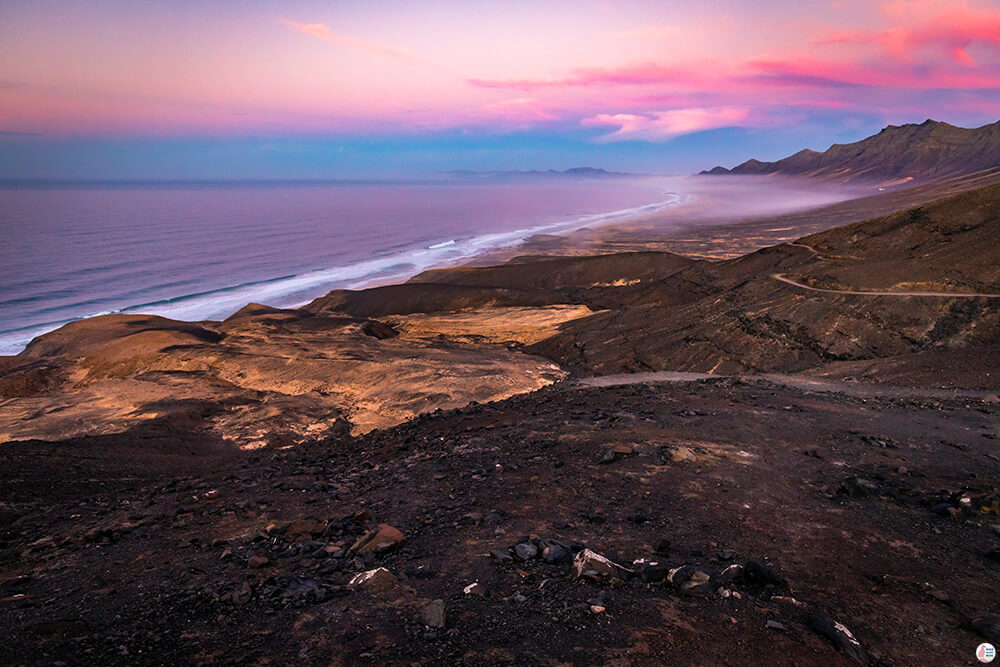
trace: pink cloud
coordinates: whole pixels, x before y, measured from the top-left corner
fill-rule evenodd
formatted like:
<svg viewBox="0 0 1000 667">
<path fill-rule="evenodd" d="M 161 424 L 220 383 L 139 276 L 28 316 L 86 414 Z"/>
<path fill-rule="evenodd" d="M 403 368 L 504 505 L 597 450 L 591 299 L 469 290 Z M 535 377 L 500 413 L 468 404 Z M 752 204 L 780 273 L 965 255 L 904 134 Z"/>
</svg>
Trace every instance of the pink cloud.
<svg viewBox="0 0 1000 667">
<path fill-rule="evenodd" d="M 601 126 L 618 127 L 615 131 L 601 138 L 602 142 L 629 140 L 662 141 L 681 135 L 703 130 L 742 124 L 749 116 L 749 110 L 742 108 L 687 108 L 659 112 L 652 115 L 636 114 L 599 114 L 582 120 L 581 124 L 586 127 Z"/>
<path fill-rule="evenodd" d="M 484 105 L 483 109 L 489 114 L 515 121 L 547 121 L 556 120 L 557 116 L 550 112 L 546 105 L 533 98 L 526 97 L 502 100 Z"/>
<path fill-rule="evenodd" d="M 995 68 L 965 68 L 959 69 L 942 65 L 928 65 L 904 63 L 856 63 L 843 61 L 799 58 L 758 60 L 747 63 L 748 70 L 775 86 L 813 88 L 857 86 L 923 90 L 936 89 L 953 90 L 995 88 L 999 79 Z"/>
<path fill-rule="evenodd" d="M 309 24 L 282 18 L 281 23 L 302 33 L 309 36 L 358 50 L 403 60 L 409 59 L 409 55 L 405 50 L 386 45 L 357 36 L 332 32 L 328 26 L 319 23 Z"/>
<path fill-rule="evenodd" d="M 824 99 L 817 99 L 815 100 L 801 100 L 789 103 L 791 106 L 811 108 L 819 108 L 840 109 L 848 107 L 848 103 L 842 100 Z"/>
<path fill-rule="evenodd" d="M 227 31 L 193 13 L 178 13 L 169 29 L 138 38 L 124 22 L 116 33 L 128 38 L 104 45 L 107 21 L 120 21 L 119 15 L 80 10 L 78 20 L 65 19 L 66 32 L 47 40 L 41 17 L 7 31 L 8 70 L 0 78 L 25 77 L 30 87 L 11 88 L 0 82 L 0 116 L 17 129 L 135 127 L 195 129 L 242 128 L 251 131 L 409 132 L 429 128 L 593 127 L 608 140 L 639 139 L 654 141 L 723 125 L 762 125 L 804 118 L 884 117 L 891 122 L 930 116 L 959 122 L 1000 115 L 1000 0 L 922 0 L 903 2 L 848 0 L 839 13 L 805 1 L 793 17 L 765 2 L 753 14 L 742 5 L 729 22 L 712 2 L 682 12 L 630 10 L 627 1 L 610 12 L 521 11 L 515 7 L 437 15 L 425 8 L 388 12 L 376 4 L 343 11 L 336 23 L 303 22 L 277 17 L 269 9 L 252 21 L 241 10 Z M 89 34 L 73 23 L 93 20 Z"/>
<path fill-rule="evenodd" d="M 936 54 L 943 55 L 961 66 L 972 67 L 977 65 L 967 51 L 970 46 L 981 45 L 1000 51 L 1000 10 L 971 8 L 965 3 L 919 1 L 907 3 L 894 3 L 886 6 L 885 12 L 892 27 L 884 30 L 841 31 L 816 40 L 817 45 L 865 45 L 878 47 L 895 60 L 912 63 L 931 58 Z"/>
<path fill-rule="evenodd" d="M 580 68 L 573 71 L 569 76 L 549 79 L 467 79 L 468 84 L 478 87 L 487 88 L 529 90 L 549 88 L 604 86 L 609 85 L 645 85 L 652 84 L 693 82 L 698 80 L 698 73 L 688 68 L 663 66 L 652 63 L 644 63 L 614 68 Z"/>
</svg>

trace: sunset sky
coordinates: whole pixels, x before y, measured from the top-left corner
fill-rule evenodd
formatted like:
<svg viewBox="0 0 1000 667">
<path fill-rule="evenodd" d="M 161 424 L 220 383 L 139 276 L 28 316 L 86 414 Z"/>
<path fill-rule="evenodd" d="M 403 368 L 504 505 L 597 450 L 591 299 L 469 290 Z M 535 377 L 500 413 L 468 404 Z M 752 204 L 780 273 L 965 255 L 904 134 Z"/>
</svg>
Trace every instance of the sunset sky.
<svg viewBox="0 0 1000 667">
<path fill-rule="evenodd" d="M 857 140 L 890 123 L 920 122 L 928 117 L 973 127 L 1000 120 L 1000 2 L 939 0 L 909 2 L 778 0 L 749 3 L 737 0 L 674 1 L 336 2 L 26 2 L 0 2 L 0 178 L 308 178 L 401 175 L 449 169 L 542 169 L 589 165 L 635 171 L 686 172 L 755 157 L 772 160 L 805 147 L 823 150 L 832 142 Z"/>
</svg>

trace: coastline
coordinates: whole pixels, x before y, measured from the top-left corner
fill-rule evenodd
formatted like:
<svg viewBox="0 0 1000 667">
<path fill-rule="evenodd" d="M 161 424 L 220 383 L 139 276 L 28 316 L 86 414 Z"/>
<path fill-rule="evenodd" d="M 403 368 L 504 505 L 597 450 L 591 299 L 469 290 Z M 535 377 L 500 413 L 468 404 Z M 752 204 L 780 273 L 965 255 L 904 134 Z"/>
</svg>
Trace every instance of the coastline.
<svg viewBox="0 0 1000 667">
<path fill-rule="evenodd" d="M 269 278 L 96 312 L 82 317 L 55 320 L 37 325 L 30 325 L 0 333 L 0 356 L 17 356 L 33 339 L 70 323 L 107 315 L 130 314 L 156 315 L 184 322 L 212 321 L 224 319 L 250 303 L 265 303 L 273 307 L 298 308 L 334 289 L 363 289 L 403 282 L 427 270 L 453 267 L 474 262 L 483 257 L 494 257 L 508 249 L 522 246 L 535 236 L 569 234 L 583 228 L 594 229 L 626 224 L 689 203 L 692 196 L 683 193 L 669 192 L 663 200 L 618 210 L 582 215 L 572 219 L 535 225 L 511 231 L 481 234 L 467 238 L 445 239 L 428 244 L 344 265 Z"/>
<path fill-rule="evenodd" d="M 111 314 L 151 314 L 187 322 L 222 320 L 252 302 L 276 307 L 297 308 L 334 289 L 363 289 L 401 283 L 431 269 L 500 264 L 522 256 L 575 256 L 650 251 L 678 253 L 696 259 L 727 259 L 816 232 L 935 199 L 970 185 L 961 179 L 874 195 L 859 189 L 830 188 L 814 199 L 799 202 L 785 210 L 772 211 L 755 190 L 766 193 L 776 188 L 799 193 L 815 184 L 769 178 L 742 177 L 720 181 L 699 176 L 667 180 L 674 189 L 666 199 L 633 207 L 466 238 L 442 238 L 414 247 L 348 264 L 260 280 L 96 312 L 83 317 L 63 319 L 17 328 L 0 334 L 0 356 L 15 356 L 33 339 L 69 323 Z"/>
</svg>

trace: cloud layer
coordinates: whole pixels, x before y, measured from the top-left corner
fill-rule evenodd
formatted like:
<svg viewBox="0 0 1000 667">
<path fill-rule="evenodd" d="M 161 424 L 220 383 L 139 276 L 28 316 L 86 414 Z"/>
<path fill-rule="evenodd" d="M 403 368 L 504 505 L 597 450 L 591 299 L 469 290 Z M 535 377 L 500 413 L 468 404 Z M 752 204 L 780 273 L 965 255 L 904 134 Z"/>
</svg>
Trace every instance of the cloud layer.
<svg viewBox="0 0 1000 667">
<path fill-rule="evenodd" d="M 810 3 L 776 0 L 754 8 L 737 0 L 669 7 L 651 0 L 623 0 L 610 8 L 597 0 L 579 0 L 572 15 L 554 6 L 519 0 L 499 6 L 473 4 L 457 12 L 452 4 L 430 0 L 417 6 L 397 1 L 354 7 L 299 0 L 282 5 L 283 17 L 224 0 L 212 11 L 173 13 L 146 5 L 122 3 L 111 9 L 47 11 L 8 7 L 0 26 L 0 117 L 0 131 L 36 133 L 230 134 L 317 133 L 378 136 L 448 131 L 484 134 L 501 132 L 576 133 L 595 143 L 658 142 L 725 126 L 760 129 L 814 122 L 846 123 L 860 115 L 897 123 L 932 116 L 960 123 L 988 122 L 1000 116 L 1000 10 L 986 0 L 841 1 Z"/>
</svg>

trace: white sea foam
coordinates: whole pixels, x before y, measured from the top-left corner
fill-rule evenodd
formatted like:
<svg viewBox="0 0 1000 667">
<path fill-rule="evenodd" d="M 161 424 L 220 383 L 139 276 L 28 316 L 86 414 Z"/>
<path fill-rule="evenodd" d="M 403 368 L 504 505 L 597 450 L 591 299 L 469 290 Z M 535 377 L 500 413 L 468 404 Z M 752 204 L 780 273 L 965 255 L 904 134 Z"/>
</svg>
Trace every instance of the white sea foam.
<svg viewBox="0 0 1000 667">
<path fill-rule="evenodd" d="M 299 306 L 335 288 L 356 289 L 401 280 L 427 269 L 455 264 L 487 252 L 516 245 L 537 234 L 548 233 L 565 233 L 581 228 L 612 224 L 686 203 L 686 195 L 671 193 L 661 201 L 640 206 L 509 231 L 477 235 L 464 239 L 452 239 L 424 247 L 405 250 L 387 256 L 265 281 L 257 281 L 210 291 L 92 313 L 88 317 L 118 313 L 159 315 L 173 319 L 190 321 L 223 319 L 248 303 L 257 302 L 283 307 Z M 0 338 L 0 355 L 18 354 L 32 338 L 84 317 L 31 326 L 8 332 Z"/>
</svg>

